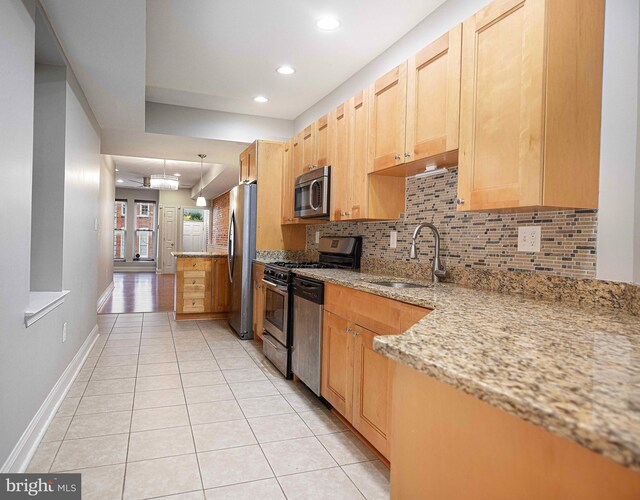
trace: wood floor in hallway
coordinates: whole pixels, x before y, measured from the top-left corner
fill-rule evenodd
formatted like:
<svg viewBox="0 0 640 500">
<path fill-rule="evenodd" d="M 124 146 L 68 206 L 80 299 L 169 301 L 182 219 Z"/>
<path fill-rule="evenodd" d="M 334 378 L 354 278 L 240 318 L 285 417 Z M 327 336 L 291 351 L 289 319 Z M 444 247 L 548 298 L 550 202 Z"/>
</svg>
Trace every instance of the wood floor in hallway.
<svg viewBox="0 0 640 500">
<path fill-rule="evenodd" d="M 98 311 L 99 314 L 124 313 L 137 313 L 168 312 L 174 310 L 174 290 L 175 276 L 171 274 L 158 275 L 152 271 L 142 273 L 114 273 L 114 289 Z"/>
</svg>

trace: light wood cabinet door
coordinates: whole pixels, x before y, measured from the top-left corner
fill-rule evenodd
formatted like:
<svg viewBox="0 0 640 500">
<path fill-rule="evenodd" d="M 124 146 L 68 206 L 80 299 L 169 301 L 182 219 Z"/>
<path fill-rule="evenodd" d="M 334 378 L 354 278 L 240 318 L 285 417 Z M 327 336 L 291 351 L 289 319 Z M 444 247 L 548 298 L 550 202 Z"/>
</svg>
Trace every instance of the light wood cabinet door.
<svg viewBox="0 0 640 500">
<path fill-rule="evenodd" d="M 253 263 L 253 278 L 252 282 L 253 286 L 253 327 L 254 335 L 260 338 L 263 336 L 264 324 L 265 296 L 265 291 L 263 287 L 262 280 L 264 272 L 264 265 Z"/>
<path fill-rule="evenodd" d="M 248 176 L 249 168 L 249 159 L 248 152 L 245 150 L 240 156 L 239 183 L 243 183 Z"/>
<path fill-rule="evenodd" d="M 348 114 L 350 106 L 346 103 L 340 105 L 330 113 L 328 126 L 331 172 L 331 204 L 333 211 L 331 215 L 331 220 L 347 220 L 351 214 L 352 198 L 353 165 L 350 160 L 350 142 L 349 119 Z"/>
<path fill-rule="evenodd" d="M 245 182 L 255 182 L 257 179 L 257 143 L 254 142 L 241 153 L 240 158 L 240 183 Z"/>
<path fill-rule="evenodd" d="M 404 163 L 406 112 L 406 93 L 407 63 L 404 62 L 374 82 L 369 88 L 369 172 L 375 172 Z"/>
<path fill-rule="evenodd" d="M 285 145 L 284 150 L 284 154 L 282 183 L 282 202 L 281 211 L 282 217 L 281 224 L 293 224 L 299 222 L 294 216 L 294 182 L 293 145 L 294 141 L 290 140 Z"/>
<path fill-rule="evenodd" d="M 212 282 L 213 286 L 212 294 L 211 311 L 214 312 L 228 312 L 230 309 L 230 283 L 228 273 L 227 262 L 227 258 L 214 258 Z"/>
<path fill-rule="evenodd" d="M 368 214 L 368 197 L 369 193 L 368 164 L 369 124 L 369 89 L 364 89 L 349 100 L 349 133 L 350 149 L 349 153 L 351 173 L 351 201 L 350 214 L 344 217 L 348 219 L 365 219 Z"/>
<path fill-rule="evenodd" d="M 353 323 L 352 328 L 354 340 L 353 397 L 353 409 L 351 422 L 356 429 L 387 458 L 390 458 L 390 442 L 392 391 L 394 364 L 392 360 L 375 352 L 373 348 L 373 340 L 377 334 Z"/>
<path fill-rule="evenodd" d="M 315 140 L 315 124 L 312 124 L 304 129 L 294 140 L 294 180 L 300 175 L 308 171 L 310 166 L 313 166 L 316 159 Z"/>
<path fill-rule="evenodd" d="M 463 23 L 460 156 L 459 175 L 459 210 L 483 210 L 535 206 L 541 204 L 542 186 L 542 157 L 544 122 L 543 110 L 544 106 L 545 0 L 500 0 L 494 2 Z"/>
<path fill-rule="evenodd" d="M 315 140 L 315 157 L 312 164 L 318 167 L 322 167 L 330 165 L 329 156 L 329 115 L 325 115 L 315 122 L 314 126 Z"/>
<path fill-rule="evenodd" d="M 442 164 L 444 159 L 435 157 L 458 149 L 460 106 L 461 59 L 462 41 L 462 24 L 458 26 L 435 41 L 410 58 L 408 62 L 407 87 L 407 113 L 405 157 L 407 162 L 429 158 L 434 158 L 433 164 Z"/>
<path fill-rule="evenodd" d="M 351 421 L 353 385 L 353 337 L 348 326 L 348 321 L 325 310 L 324 316 L 321 388 L 321 394 L 342 416 Z"/>
</svg>

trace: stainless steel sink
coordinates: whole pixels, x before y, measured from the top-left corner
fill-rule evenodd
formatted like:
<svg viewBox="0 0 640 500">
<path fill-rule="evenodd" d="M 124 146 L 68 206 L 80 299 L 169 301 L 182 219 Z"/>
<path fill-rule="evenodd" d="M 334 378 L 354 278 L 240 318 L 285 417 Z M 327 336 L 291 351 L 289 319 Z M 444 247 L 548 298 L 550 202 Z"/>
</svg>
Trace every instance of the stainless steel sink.
<svg viewBox="0 0 640 500">
<path fill-rule="evenodd" d="M 413 283 L 400 282 L 384 281 L 380 282 L 371 282 L 371 284 L 401 289 L 410 288 L 425 288 L 427 286 Z"/>
</svg>

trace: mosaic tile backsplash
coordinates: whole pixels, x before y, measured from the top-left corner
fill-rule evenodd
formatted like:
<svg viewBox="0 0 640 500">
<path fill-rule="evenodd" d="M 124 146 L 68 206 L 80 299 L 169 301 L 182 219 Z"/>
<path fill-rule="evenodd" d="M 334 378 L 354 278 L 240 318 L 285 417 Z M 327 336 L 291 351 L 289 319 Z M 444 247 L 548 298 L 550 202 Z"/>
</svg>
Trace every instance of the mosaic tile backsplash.
<svg viewBox="0 0 640 500">
<path fill-rule="evenodd" d="M 409 262 L 409 252 L 412 233 L 418 223 L 426 221 L 435 224 L 441 235 L 441 250 L 446 266 L 491 269 L 506 271 L 533 272 L 554 276 L 581 278 L 595 278 L 596 260 L 597 210 L 574 210 L 509 214 L 489 213 L 460 213 L 456 211 L 455 200 L 457 196 L 457 168 L 444 173 L 433 177 L 419 179 L 411 178 L 407 180 L 407 211 L 405 220 L 388 222 L 334 222 L 323 225 L 307 226 L 307 250 L 316 253 L 315 232 L 319 231 L 321 236 L 363 236 L 363 257 L 378 259 Z M 518 226 L 533 226 L 541 226 L 541 251 L 537 253 L 517 252 Z M 425 228 L 418 239 L 421 265 L 430 266 L 433 254 L 433 239 L 430 231 Z M 398 231 L 397 248 L 391 250 L 389 243 L 391 230 Z"/>
</svg>

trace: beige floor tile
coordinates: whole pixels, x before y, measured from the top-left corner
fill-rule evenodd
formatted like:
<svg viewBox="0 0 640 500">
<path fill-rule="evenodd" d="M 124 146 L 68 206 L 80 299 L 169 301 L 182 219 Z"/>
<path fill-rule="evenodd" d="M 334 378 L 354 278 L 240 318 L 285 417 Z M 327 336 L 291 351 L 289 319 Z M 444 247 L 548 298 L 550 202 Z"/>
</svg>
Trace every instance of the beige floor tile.
<svg viewBox="0 0 640 500">
<path fill-rule="evenodd" d="M 273 473 L 266 459 L 258 445 L 226 449 L 202 453 L 198 454 L 200 468 L 205 489 L 269 478 L 273 477 Z"/>
<path fill-rule="evenodd" d="M 127 355 L 122 355 L 102 357 L 101 355 L 96 367 L 112 367 L 129 366 L 133 366 L 137 365 L 138 361 L 138 354 L 129 354 Z"/>
<path fill-rule="evenodd" d="M 299 393 L 303 390 L 306 390 L 301 383 L 290 380 L 283 378 L 280 379 L 275 379 L 271 381 L 276 387 L 282 395 L 283 394 Z"/>
<path fill-rule="evenodd" d="M 269 381 L 257 381 L 255 382 L 242 382 L 229 384 L 234 396 L 238 399 L 244 399 L 257 397 L 278 395 L 280 394 L 274 385 Z"/>
<path fill-rule="evenodd" d="M 127 463 L 124 496 L 124 500 L 135 500 L 170 495 L 202 489 L 202 487 L 197 460 L 195 454 L 129 463 Z"/>
<path fill-rule="evenodd" d="M 195 450 L 190 426 L 171 428 L 150 430 L 141 432 L 132 432 L 130 436 L 129 449 L 127 459 L 128 462 L 145 460 L 195 453 Z"/>
<path fill-rule="evenodd" d="M 91 396 L 115 394 L 126 393 L 133 393 L 136 379 L 132 377 L 132 378 L 97 380 L 90 381 L 86 389 L 85 396 Z"/>
<path fill-rule="evenodd" d="M 249 418 L 288 413 L 294 413 L 293 409 L 282 396 L 278 395 L 276 396 L 270 396 L 246 399 L 239 400 L 239 403 L 246 417 Z"/>
<path fill-rule="evenodd" d="M 235 357 L 229 358 L 216 358 L 218 364 L 222 370 L 243 369 L 247 369 L 256 368 L 256 364 L 252 358 L 248 356 L 244 357 L 236 358 Z"/>
<path fill-rule="evenodd" d="M 63 401 L 57 411 L 56 417 L 69 416 L 73 416 L 80 402 L 81 398 L 79 397 L 71 397 L 67 396 Z"/>
<path fill-rule="evenodd" d="M 73 397 L 81 397 L 84 393 L 88 384 L 88 379 L 81 381 L 76 380 L 70 387 L 68 392 L 67 392 L 66 396 Z"/>
<path fill-rule="evenodd" d="M 193 425 L 208 423 L 244 419 L 244 416 L 236 400 L 229 400 L 191 404 L 187 405 L 192 426 Z"/>
<path fill-rule="evenodd" d="M 139 409 L 159 407 L 169 406 L 184 405 L 185 401 L 183 391 L 180 387 L 179 389 L 170 389 L 151 391 L 140 392 L 135 394 L 134 409 Z"/>
<path fill-rule="evenodd" d="M 220 384 L 216 385 L 206 386 L 189 387 L 184 389 L 186 399 L 188 404 L 194 404 L 198 403 L 220 401 L 234 399 L 233 394 L 227 384 Z"/>
<path fill-rule="evenodd" d="M 213 346 L 216 344 L 212 344 L 211 349 L 216 359 L 229 358 L 250 358 L 246 351 L 240 346 L 228 349 L 226 348 L 217 348 Z"/>
<path fill-rule="evenodd" d="M 174 352 L 163 352 L 165 353 L 142 354 L 139 357 L 139 365 L 148 364 L 165 363 L 172 362 L 176 361 L 176 356 Z"/>
<path fill-rule="evenodd" d="M 170 362 L 168 363 L 161 363 L 138 365 L 138 377 L 151 376 L 162 375 L 179 374 L 178 366 L 177 362 Z"/>
<path fill-rule="evenodd" d="M 137 367 L 134 365 L 127 366 L 123 366 L 103 367 L 97 366 L 93 372 L 90 380 L 102 380 L 113 379 L 130 378 L 136 376 Z"/>
<path fill-rule="evenodd" d="M 300 416 L 310 428 L 315 435 L 327 434 L 344 431 L 346 428 L 338 418 L 333 415 L 327 410 L 317 410 L 313 411 L 297 412 Z"/>
<path fill-rule="evenodd" d="M 86 361 L 84 365 L 83 363 L 83 367 L 78 373 L 78 374 L 75 379 L 76 382 L 88 382 L 92 374 L 93 370 L 93 365 L 91 365 L 91 367 L 86 366 Z"/>
<path fill-rule="evenodd" d="M 122 493 L 124 478 L 125 464 L 114 465 L 83 469 L 68 471 L 70 473 L 80 473 L 82 484 L 82 498 L 93 500 L 120 500 L 122 497 Z"/>
<path fill-rule="evenodd" d="M 142 346 L 140 349 L 140 354 L 148 354 L 165 353 L 169 352 L 174 354 L 175 350 L 173 344 L 162 344 L 158 345 Z"/>
<path fill-rule="evenodd" d="M 59 440 L 54 442 L 48 442 L 40 443 L 25 472 L 33 472 L 44 473 L 48 472 L 59 448 L 61 443 Z"/>
<path fill-rule="evenodd" d="M 158 497 L 157 500 L 205 500 L 204 490 L 194 491 L 186 493 L 180 493 L 180 494 Z M 258 499 L 253 499 L 256 500 Z"/>
<path fill-rule="evenodd" d="M 52 419 L 45 434 L 40 442 L 44 443 L 56 441 L 62 441 L 72 420 L 72 416 L 63 416 L 61 417 L 56 417 Z"/>
<path fill-rule="evenodd" d="M 73 419 L 66 435 L 65 439 L 77 439 L 116 434 L 128 433 L 130 428 L 131 415 L 131 411 L 101 413 L 82 415 L 76 415 Z"/>
<path fill-rule="evenodd" d="M 179 363 L 180 373 L 190 373 L 211 371 L 215 371 L 220 369 L 218 365 L 213 358 L 210 359 L 194 361 L 180 361 Z"/>
<path fill-rule="evenodd" d="M 368 500 L 388 500 L 390 496 L 389 470 L 379 460 L 375 461 L 355 464 L 344 466 L 343 469 L 348 476 Z"/>
<path fill-rule="evenodd" d="M 208 350 L 188 351 L 182 351 L 177 353 L 178 360 L 181 362 L 186 361 L 193 361 L 212 360 L 214 359 L 212 353 Z"/>
<path fill-rule="evenodd" d="M 215 371 L 209 371 L 189 373 L 182 373 L 182 383 L 185 388 L 190 387 L 204 386 L 211 385 L 223 384 L 227 383 L 220 369 Z"/>
<path fill-rule="evenodd" d="M 172 340 L 172 336 L 171 332 L 165 331 L 153 331 L 151 332 L 147 331 L 142 333 L 142 339 L 167 339 Z"/>
<path fill-rule="evenodd" d="M 179 406 L 173 406 L 135 410 L 133 412 L 133 417 L 131 427 L 131 432 L 136 432 L 148 430 L 190 425 L 186 404 Z"/>
<path fill-rule="evenodd" d="M 147 338 L 143 336 L 141 343 L 141 347 L 162 346 L 172 346 L 173 348 L 174 343 L 172 337 L 166 338 Z"/>
<path fill-rule="evenodd" d="M 276 478 L 233 485 L 212 489 L 205 491 L 207 500 L 285 500 L 284 496 Z"/>
<path fill-rule="evenodd" d="M 316 437 L 303 438 L 262 444 L 262 448 L 269 462 L 277 476 L 292 474 L 333 467 L 338 466 Z"/>
<path fill-rule="evenodd" d="M 128 438 L 128 434 L 123 434 L 119 435 L 114 435 L 63 441 L 51 469 L 52 471 L 61 472 L 81 468 L 86 468 L 124 463 L 126 458 Z"/>
<path fill-rule="evenodd" d="M 193 351 L 208 350 L 208 345 L 204 340 L 196 341 L 192 340 L 179 342 L 177 340 L 175 343 L 175 348 L 176 352 L 180 353 L 182 352 Z"/>
<path fill-rule="evenodd" d="M 345 465 L 369 461 L 376 459 L 375 455 L 350 431 L 336 433 L 319 435 L 318 439 L 329 452 L 339 465 Z"/>
<path fill-rule="evenodd" d="M 300 412 L 305 411 L 323 410 L 326 409 L 320 400 L 312 393 L 310 395 L 302 392 L 293 392 L 282 394 L 287 401 L 295 410 Z"/>
<path fill-rule="evenodd" d="M 180 375 L 176 374 L 172 374 L 168 375 L 161 375 L 144 377 L 138 376 L 135 391 L 140 392 L 152 390 L 171 389 L 181 388 L 182 386 Z"/>
<path fill-rule="evenodd" d="M 134 395 L 130 393 L 124 394 L 113 394 L 97 396 L 84 396 L 81 401 L 76 411 L 76 415 L 83 415 L 97 413 L 121 411 L 132 409 Z"/>
<path fill-rule="evenodd" d="M 302 419 L 295 413 L 290 413 L 286 414 L 267 416 L 247 419 L 258 441 L 262 443 L 313 436 L 313 434 L 306 425 Z"/>
<path fill-rule="evenodd" d="M 228 383 L 243 382 L 264 381 L 268 380 L 267 376 L 256 366 L 251 368 L 245 369 L 239 369 L 223 370 L 222 372 L 224 376 Z"/>
<path fill-rule="evenodd" d="M 101 358 L 114 356 L 129 355 L 138 355 L 139 348 L 137 345 L 135 346 L 106 347 L 101 351 Z"/>
<path fill-rule="evenodd" d="M 311 497 L 315 500 L 346 500 L 365 499 L 343 471 L 339 468 L 334 468 L 291 475 L 279 478 L 280 483 L 286 495 L 289 500 L 306 500 L 310 498 L 310 492 L 312 492 Z"/>
<path fill-rule="evenodd" d="M 126 340 L 108 340 L 105 346 L 106 348 L 115 347 L 128 347 L 132 346 L 136 347 L 140 345 L 140 340 L 138 339 L 128 339 Z"/>
<path fill-rule="evenodd" d="M 257 444 L 257 442 L 246 420 L 236 420 L 232 421 L 210 423 L 192 426 L 197 451 L 200 452 Z"/>
</svg>

